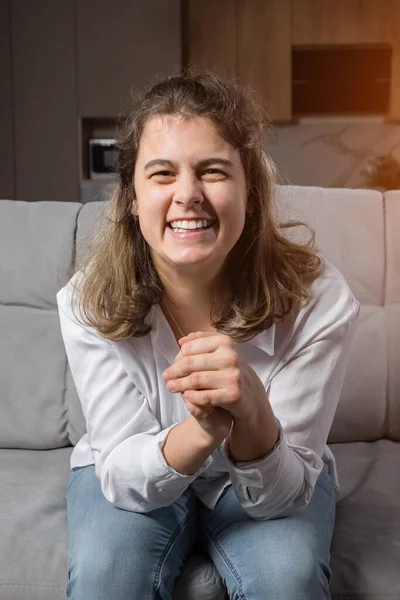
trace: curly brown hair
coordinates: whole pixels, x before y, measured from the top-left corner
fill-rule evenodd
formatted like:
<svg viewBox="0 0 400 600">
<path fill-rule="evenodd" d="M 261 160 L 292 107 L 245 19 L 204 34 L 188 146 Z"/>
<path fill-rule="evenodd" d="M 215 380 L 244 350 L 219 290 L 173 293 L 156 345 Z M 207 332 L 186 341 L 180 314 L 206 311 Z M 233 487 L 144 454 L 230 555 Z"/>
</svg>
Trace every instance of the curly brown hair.
<svg viewBox="0 0 400 600">
<path fill-rule="evenodd" d="M 310 284 L 320 275 L 323 261 L 315 245 L 315 231 L 302 221 L 278 222 L 275 200 L 277 184 L 277 169 L 263 148 L 268 122 L 253 91 L 241 85 L 236 79 L 223 77 L 208 72 L 201 74 L 186 73 L 170 76 L 152 85 L 138 96 L 138 102 L 124 123 L 117 142 L 117 175 L 110 200 L 106 202 L 99 226 L 70 272 L 84 276 L 75 278 L 74 291 L 79 293 L 80 322 L 95 328 L 102 337 L 114 341 L 147 334 L 151 328 L 144 320 L 152 306 L 163 300 L 164 288 L 153 262 L 150 249 L 131 210 L 135 197 L 133 186 L 134 171 L 141 135 L 148 120 L 155 116 L 178 115 L 184 118 L 200 116 L 210 120 L 224 140 L 239 150 L 246 177 L 251 214 L 247 214 L 242 234 L 227 256 L 212 290 L 210 323 L 217 331 L 228 335 L 237 342 L 247 341 L 285 316 L 292 309 L 293 303 L 308 300 Z M 305 225 L 311 232 L 311 238 L 304 245 L 288 240 L 281 230 Z"/>
</svg>

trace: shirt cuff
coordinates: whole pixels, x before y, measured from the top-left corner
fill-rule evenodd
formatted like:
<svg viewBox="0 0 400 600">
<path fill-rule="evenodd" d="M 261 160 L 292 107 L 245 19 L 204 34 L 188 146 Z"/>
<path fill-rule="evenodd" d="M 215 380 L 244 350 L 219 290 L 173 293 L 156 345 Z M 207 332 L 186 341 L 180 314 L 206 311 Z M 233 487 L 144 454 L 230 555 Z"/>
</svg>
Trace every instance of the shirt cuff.
<svg viewBox="0 0 400 600">
<path fill-rule="evenodd" d="M 178 472 L 166 462 L 162 449 L 170 430 L 179 424 L 179 421 L 154 436 L 154 442 L 150 446 L 146 446 L 144 453 L 142 455 L 142 467 L 148 481 L 153 483 L 156 487 L 160 486 L 167 481 L 172 480 L 189 482 L 193 481 L 207 469 L 212 463 L 214 459 L 211 455 L 207 458 L 203 464 L 195 473 L 188 475 L 183 474 Z"/>
<path fill-rule="evenodd" d="M 229 470 L 234 473 L 237 481 L 245 485 L 250 485 L 255 487 L 262 488 L 265 480 L 270 472 L 275 472 L 280 461 L 284 437 L 282 425 L 275 416 L 275 420 L 278 426 L 278 438 L 273 448 L 265 455 L 261 458 L 253 461 L 243 461 L 233 462 L 230 457 L 229 450 L 229 436 L 225 439 L 222 445 L 222 451 L 228 463 Z"/>
</svg>

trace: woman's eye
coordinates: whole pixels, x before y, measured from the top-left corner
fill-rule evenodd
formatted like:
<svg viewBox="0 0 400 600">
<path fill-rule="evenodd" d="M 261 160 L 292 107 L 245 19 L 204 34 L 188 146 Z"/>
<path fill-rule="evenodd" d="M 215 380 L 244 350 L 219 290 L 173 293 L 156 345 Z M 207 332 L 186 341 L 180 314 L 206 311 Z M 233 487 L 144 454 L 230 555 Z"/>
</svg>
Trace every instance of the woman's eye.
<svg viewBox="0 0 400 600">
<path fill-rule="evenodd" d="M 222 171 L 218 169 L 208 169 L 203 173 L 206 175 L 215 175 L 219 177 L 226 177 L 226 174 Z"/>
<path fill-rule="evenodd" d="M 161 171 L 153 174 L 152 176 L 161 176 L 166 177 L 173 176 L 173 173 L 168 171 Z"/>
<path fill-rule="evenodd" d="M 168 171 L 158 171 L 160 172 L 153 173 L 150 177 L 150 179 L 152 179 L 158 183 L 167 183 L 167 184 L 171 183 L 175 176 L 176 175 L 172 172 Z"/>
</svg>

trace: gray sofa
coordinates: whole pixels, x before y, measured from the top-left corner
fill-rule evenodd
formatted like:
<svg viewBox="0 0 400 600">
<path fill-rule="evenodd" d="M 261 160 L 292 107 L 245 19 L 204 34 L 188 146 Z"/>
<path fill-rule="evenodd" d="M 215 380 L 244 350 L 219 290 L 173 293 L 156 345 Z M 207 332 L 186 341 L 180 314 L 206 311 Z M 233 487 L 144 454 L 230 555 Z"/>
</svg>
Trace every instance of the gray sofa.
<svg viewBox="0 0 400 600">
<path fill-rule="evenodd" d="M 71 450 L 84 431 L 84 422 L 63 347 L 56 306 L 56 293 L 65 283 L 75 250 L 93 229 L 102 204 L 0 201 L 0 508 L 0 600 L 60 600 L 64 598 L 67 575 L 67 545 L 65 496 Z M 338 600 L 362 599 L 367 600 L 400 599 L 400 192 L 379 193 L 375 191 L 283 186 L 278 191 L 278 206 L 282 218 L 301 218 L 315 228 L 317 241 L 324 256 L 342 271 L 362 306 L 356 338 L 329 441 L 336 457 L 341 484 L 337 499 L 337 517 L 332 549 L 332 596 Z M 224 600 L 226 595 L 218 575 L 206 557 L 192 553 L 177 583 L 174 600 Z M 304 227 L 291 234 L 300 240 L 309 237 Z"/>
</svg>

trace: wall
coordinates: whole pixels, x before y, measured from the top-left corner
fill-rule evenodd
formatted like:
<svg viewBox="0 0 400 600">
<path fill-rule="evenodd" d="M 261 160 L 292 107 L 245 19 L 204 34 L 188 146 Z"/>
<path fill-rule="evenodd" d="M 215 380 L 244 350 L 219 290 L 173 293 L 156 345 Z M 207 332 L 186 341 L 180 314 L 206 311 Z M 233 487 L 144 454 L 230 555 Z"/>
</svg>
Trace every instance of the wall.
<svg viewBox="0 0 400 600">
<path fill-rule="evenodd" d="M 279 170 L 282 183 L 300 185 L 313 185 L 325 187 L 335 187 L 358 188 L 368 187 L 362 171 L 368 167 L 371 158 L 392 152 L 400 163 L 400 125 L 383 122 L 383 118 L 351 118 L 304 118 L 300 123 L 286 126 L 274 125 L 266 142 L 265 147 L 274 160 Z"/>
<path fill-rule="evenodd" d="M 3 84 L 0 89 L 0 197 L 30 201 L 48 200 L 79 201 L 83 176 L 82 161 L 82 117 L 115 119 L 127 112 L 132 101 L 131 95 L 158 74 L 168 74 L 181 68 L 181 9 L 179 0 L 115 0 L 111 3 L 104 0 L 0 0 L 0 78 Z"/>
<path fill-rule="evenodd" d="M 400 125 L 386 123 L 380 118 L 367 118 L 351 119 L 330 117 L 332 118 L 314 118 L 303 119 L 300 123 L 287 125 L 273 124 L 264 147 L 277 165 L 279 173 L 279 183 L 306 186 L 361 188 L 368 187 L 362 172 L 368 166 L 370 158 L 392 152 L 400 163 Z M 108 183 L 96 182 L 85 182 L 81 189 L 81 201 L 85 203 L 90 201 L 107 199 L 110 189 Z"/>
<path fill-rule="evenodd" d="M 14 198 L 15 182 L 14 161 L 14 142 L 12 94 L 11 73 L 11 53 L 10 48 L 11 44 L 10 25 L 10 10 L 9 3 L 4 0 L 0 0 L 0 79 L 2 83 L 0 87 L 0 165 L 1 197 L 8 199 Z"/>
</svg>

